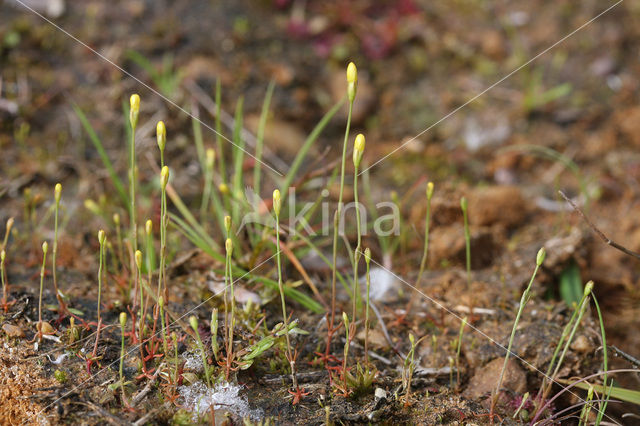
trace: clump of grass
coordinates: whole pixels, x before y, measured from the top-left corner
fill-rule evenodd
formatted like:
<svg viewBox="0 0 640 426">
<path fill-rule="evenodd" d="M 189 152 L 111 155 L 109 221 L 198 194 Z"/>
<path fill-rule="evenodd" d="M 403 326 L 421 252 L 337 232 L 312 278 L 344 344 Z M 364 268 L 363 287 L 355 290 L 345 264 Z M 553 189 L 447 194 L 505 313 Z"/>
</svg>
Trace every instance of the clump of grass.
<svg viewBox="0 0 640 426">
<path fill-rule="evenodd" d="M 48 250 L 48 244 L 45 240 L 42 244 L 43 259 L 41 268 L 40 277 L 39 301 L 38 306 L 38 316 L 37 331 L 36 338 L 39 343 L 42 339 L 43 333 L 42 308 L 42 299 L 44 283 L 44 279 L 46 267 L 46 258 Z"/>
<path fill-rule="evenodd" d="M 63 299 L 63 296 L 58 287 L 57 278 L 57 262 L 58 240 L 58 226 L 59 208 L 60 204 L 62 187 L 60 183 L 56 183 L 54 190 L 54 198 L 55 202 L 54 209 L 54 236 L 52 254 L 52 272 L 54 288 L 59 306 L 59 317 L 62 318 L 66 313 L 66 305 Z"/>
<path fill-rule="evenodd" d="M 409 406 L 411 402 L 411 384 L 413 375 L 415 368 L 415 363 L 414 358 L 415 354 L 415 350 L 417 346 L 424 337 L 418 340 L 416 340 L 414 335 L 410 332 L 409 337 L 410 345 L 410 349 L 406 356 L 403 364 L 402 375 L 402 388 L 404 391 L 404 402 L 405 406 Z"/>
<path fill-rule="evenodd" d="M 493 392 L 491 399 L 490 417 L 493 418 L 495 407 L 502 384 L 508 361 L 511 354 L 511 350 L 517 326 L 525 306 L 529 300 L 531 288 L 540 267 L 545 260 L 546 254 L 544 247 L 542 247 L 538 252 L 536 258 L 536 266 L 528 285 L 521 297 L 520 304 L 512 329 L 503 365 L 497 385 Z"/>
<path fill-rule="evenodd" d="M 292 352 L 289 334 L 288 318 L 286 310 L 286 305 L 282 279 L 282 266 L 280 252 L 280 229 L 279 222 L 281 207 L 281 196 L 280 191 L 277 189 L 273 191 L 273 209 L 276 219 L 275 223 L 276 227 L 276 255 L 278 275 L 278 284 L 281 300 L 284 326 L 287 349 L 287 359 L 290 365 L 293 386 L 294 390 L 298 388 L 295 365 L 295 360 Z"/>
<path fill-rule="evenodd" d="M 198 330 L 198 326 L 199 326 L 197 317 L 191 316 L 189 319 L 190 325 L 194 332 L 199 351 L 201 352 L 202 361 L 206 379 L 208 387 L 211 387 L 211 382 L 209 370 L 207 360 L 205 349 L 203 344 Z"/>
</svg>

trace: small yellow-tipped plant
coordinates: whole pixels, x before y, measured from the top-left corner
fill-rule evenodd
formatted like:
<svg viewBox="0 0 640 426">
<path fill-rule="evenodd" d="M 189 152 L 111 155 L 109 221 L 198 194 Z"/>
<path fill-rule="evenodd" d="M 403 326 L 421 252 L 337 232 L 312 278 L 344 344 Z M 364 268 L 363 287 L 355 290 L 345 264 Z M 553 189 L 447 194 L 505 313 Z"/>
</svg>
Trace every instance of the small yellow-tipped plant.
<svg viewBox="0 0 640 426">
<path fill-rule="evenodd" d="M 211 387 L 211 383 L 210 376 L 205 349 L 200 336 L 198 329 L 198 320 L 195 316 L 191 316 L 189 319 L 190 324 L 194 332 L 198 347 L 201 353 L 202 361 L 206 379 L 208 387 Z"/>
<path fill-rule="evenodd" d="M 96 338 L 91 358 L 93 359 L 96 358 L 97 353 L 97 349 L 101 328 L 101 293 L 103 281 L 103 277 L 105 264 L 105 257 L 104 255 L 106 243 L 106 234 L 104 230 L 99 230 L 98 235 L 99 247 L 99 257 L 98 280 L 98 289 L 97 312 L 97 325 Z"/>
<path fill-rule="evenodd" d="M 357 88 L 357 69 L 354 63 L 350 62 L 347 67 L 346 77 L 347 81 L 347 94 L 349 102 L 348 112 L 343 145 L 341 165 L 340 182 L 338 205 L 334 222 L 333 248 L 332 263 L 332 303 L 329 323 L 328 327 L 327 348 L 327 353 L 329 352 L 331 343 L 331 337 L 333 332 L 335 317 L 335 299 L 337 272 L 336 266 L 337 260 L 337 243 L 341 217 L 345 175 L 347 147 L 351 123 L 351 119 Z"/>
<path fill-rule="evenodd" d="M 130 184 L 130 210 L 131 242 L 134 253 L 137 248 L 137 235 L 136 212 L 136 168 L 135 143 L 135 132 L 138 122 L 140 106 L 140 98 L 138 94 L 133 94 L 130 98 L 130 123 L 132 131 L 131 133 L 130 154 L 130 168 L 129 172 Z"/>
<path fill-rule="evenodd" d="M 217 362 L 218 358 L 219 347 L 217 341 L 218 327 L 218 308 L 213 308 L 211 316 L 210 328 L 211 336 L 211 346 L 214 358 Z"/>
<path fill-rule="evenodd" d="M 230 299 L 231 311 L 230 316 L 227 320 L 226 323 L 228 334 L 226 368 L 226 379 L 228 380 L 233 359 L 233 342 L 235 319 L 235 299 L 231 261 L 233 249 L 233 241 L 228 237 L 225 242 L 226 256 L 225 289 L 228 285 L 230 288 Z"/>
<path fill-rule="evenodd" d="M 46 267 L 46 258 L 48 250 L 48 244 L 45 240 L 42 245 L 43 259 L 40 275 L 40 286 L 39 295 L 38 314 L 37 335 L 36 335 L 38 342 L 41 341 L 43 334 L 42 309 L 42 299 L 44 283 L 44 279 Z"/>
<path fill-rule="evenodd" d="M 538 252 L 536 258 L 536 266 L 528 285 L 521 297 L 520 304 L 512 329 L 501 373 L 496 388 L 493 392 L 491 399 L 490 415 L 492 419 L 495 407 L 501 387 L 509 357 L 511 354 L 511 349 L 515 335 L 516 329 L 520 318 L 526 304 L 529 301 L 531 288 L 540 267 L 545 260 L 546 254 L 544 247 L 542 247 Z"/>
<path fill-rule="evenodd" d="M 166 129 L 165 125 L 163 121 L 158 121 L 156 128 L 157 145 L 160 151 L 161 167 L 164 167 L 164 152 L 166 144 Z"/>
<path fill-rule="evenodd" d="M 11 217 L 6 221 L 6 226 L 5 233 L 2 245 L 0 248 L 0 250 L 5 250 L 7 245 L 9 236 L 11 232 L 12 228 L 14 224 L 14 219 L 15 218 Z"/>
<path fill-rule="evenodd" d="M 371 252 L 369 248 L 367 247 L 364 252 L 364 255 L 366 267 L 366 297 L 365 320 L 365 340 L 364 344 L 365 360 L 366 364 L 369 364 L 368 342 L 369 340 L 369 325 L 370 303 L 370 270 Z"/>
<path fill-rule="evenodd" d="M 273 191 L 273 209 L 276 219 L 276 255 L 278 275 L 278 283 L 281 300 L 284 326 L 287 349 L 287 358 L 290 364 L 293 387 L 294 389 L 298 389 L 295 365 L 295 360 L 292 352 L 289 334 L 288 317 L 287 315 L 284 291 L 282 279 L 282 269 L 280 251 L 280 236 L 279 217 L 281 209 L 281 196 L 280 191 L 277 189 Z"/>
<path fill-rule="evenodd" d="M 464 227 L 465 244 L 466 250 L 466 259 L 467 281 L 467 290 L 471 292 L 471 264 L 470 241 L 470 233 L 468 221 L 468 203 L 466 197 L 462 197 L 460 201 L 461 208 L 463 213 Z"/>
<path fill-rule="evenodd" d="M 353 306 L 352 321 L 355 325 L 358 302 L 360 295 L 359 291 L 358 266 L 361 255 L 361 226 L 360 207 L 358 195 L 358 171 L 363 155 L 365 147 L 365 138 L 363 134 L 358 134 L 355 139 L 353 153 L 354 175 L 354 180 L 353 187 L 356 212 L 357 243 L 354 252 L 353 275 L 353 298 L 352 302 Z"/>
<path fill-rule="evenodd" d="M 353 337 L 352 328 L 347 315 L 344 311 L 342 314 L 343 322 L 345 329 L 345 334 L 346 340 L 343 351 L 343 363 L 342 368 L 344 392 L 348 394 L 348 373 L 347 369 L 348 361 L 348 357 L 350 344 Z"/>
<path fill-rule="evenodd" d="M 60 204 L 62 187 L 60 183 L 56 183 L 54 190 L 54 198 L 55 202 L 54 215 L 54 236 L 52 254 L 52 272 L 54 287 L 54 289 L 59 306 L 59 316 L 62 317 L 66 312 L 66 305 L 63 299 L 63 295 L 59 290 L 57 282 L 57 261 L 58 239 L 58 228 L 59 206 Z"/>
<path fill-rule="evenodd" d="M 169 169 L 167 166 L 163 166 L 161 172 L 161 189 L 162 193 L 161 208 L 161 221 L 160 232 L 161 236 L 160 263 L 158 285 L 158 297 L 162 294 L 163 288 L 165 293 L 165 297 L 168 296 L 166 286 L 166 236 L 169 219 L 168 217 L 166 197 L 166 188 L 169 178 Z"/>
<path fill-rule="evenodd" d="M 127 320 L 127 316 L 126 312 L 121 312 L 119 316 L 119 321 L 121 329 L 121 347 L 120 358 L 119 371 L 120 385 L 122 392 L 122 396 L 124 400 L 124 382 L 123 369 L 125 350 L 125 331 Z"/>
</svg>

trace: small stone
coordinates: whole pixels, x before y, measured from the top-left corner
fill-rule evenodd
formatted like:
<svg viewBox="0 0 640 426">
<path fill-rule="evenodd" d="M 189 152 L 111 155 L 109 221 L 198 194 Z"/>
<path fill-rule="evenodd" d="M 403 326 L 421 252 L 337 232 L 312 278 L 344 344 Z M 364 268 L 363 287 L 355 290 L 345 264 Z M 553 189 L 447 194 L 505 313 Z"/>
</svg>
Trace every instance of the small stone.
<svg viewBox="0 0 640 426">
<path fill-rule="evenodd" d="M 583 354 L 585 354 L 593 351 L 593 346 L 587 337 L 583 335 L 578 335 L 575 339 L 571 346 L 570 346 L 573 351 Z"/>
<path fill-rule="evenodd" d="M 368 340 L 370 348 L 378 348 L 378 349 L 387 347 L 388 343 L 385 338 L 382 332 L 375 328 L 369 330 Z M 365 330 L 363 329 L 355 336 L 360 342 L 364 342 L 365 338 Z"/>
<path fill-rule="evenodd" d="M 466 398 L 475 399 L 489 395 L 496 389 L 504 362 L 504 358 L 496 358 L 477 371 L 475 375 L 471 378 L 469 385 L 463 394 Z M 501 386 L 503 389 L 507 389 L 517 394 L 522 394 L 526 389 L 526 374 L 514 359 L 509 359 L 505 371 L 503 380 Z"/>
<path fill-rule="evenodd" d="M 376 400 L 385 399 L 387 398 L 387 393 L 384 389 L 380 388 L 376 388 L 374 393 Z"/>
<path fill-rule="evenodd" d="M 19 327 L 8 323 L 5 323 L 2 328 L 8 336 L 13 337 L 24 337 L 25 335 L 24 331 Z"/>
</svg>

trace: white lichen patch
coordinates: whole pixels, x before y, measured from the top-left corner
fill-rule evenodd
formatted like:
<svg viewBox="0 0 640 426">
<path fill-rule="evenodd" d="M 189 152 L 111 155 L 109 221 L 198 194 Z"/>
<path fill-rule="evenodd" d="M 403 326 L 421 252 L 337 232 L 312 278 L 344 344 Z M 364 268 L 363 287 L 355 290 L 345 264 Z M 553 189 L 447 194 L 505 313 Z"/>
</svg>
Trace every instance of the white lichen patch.
<svg viewBox="0 0 640 426">
<path fill-rule="evenodd" d="M 249 406 L 247 399 L 240 395 L 241 386 L 227 383 L 217 384 L 212 388 L 208 388 L 203 382 L 197 382 L 191 385 L 178 387 L 178 390 L 180 394 L 181 404 L 188 410 L 194 414 L 194 420 L 201 416 L 208 415 L 212 406 L 216 413 L 223 412 L 229 412 L 241 418 L 249 418 L 254 421 L 260 420 L 263 415 L 262 410 L 258 409 L 252 410 Z"/>
</svg>

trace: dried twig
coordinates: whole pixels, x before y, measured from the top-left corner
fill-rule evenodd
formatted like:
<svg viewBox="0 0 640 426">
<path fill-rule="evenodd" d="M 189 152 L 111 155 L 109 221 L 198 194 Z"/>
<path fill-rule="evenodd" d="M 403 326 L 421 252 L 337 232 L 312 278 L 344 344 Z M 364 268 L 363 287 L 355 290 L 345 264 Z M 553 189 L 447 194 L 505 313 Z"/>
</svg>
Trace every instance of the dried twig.
<svg viewBox="0 0 640 426">
<path fill-rule="evenodd" d="M 579 213 L 583 220 L 590 226 L 594 233 L 600 237 L 605 243 L 618 250 L 628 255 L 640 260 L 640 254 L 624 247 L 618 244 L 609 238 L 595 226 L 576 204 L 561 191 L 558 191 L 563 198 L 572 206 L 575 211 Z"/>
</svg>

